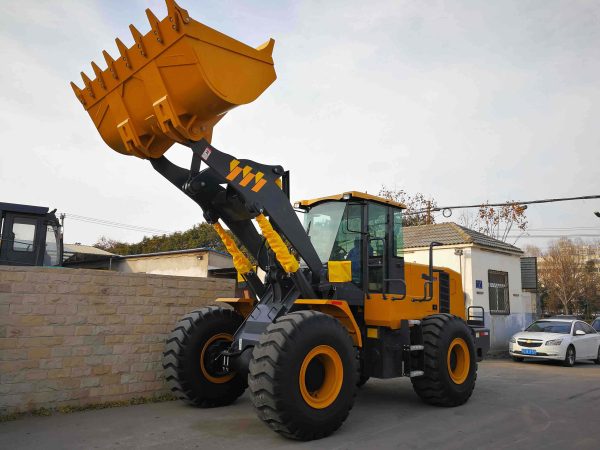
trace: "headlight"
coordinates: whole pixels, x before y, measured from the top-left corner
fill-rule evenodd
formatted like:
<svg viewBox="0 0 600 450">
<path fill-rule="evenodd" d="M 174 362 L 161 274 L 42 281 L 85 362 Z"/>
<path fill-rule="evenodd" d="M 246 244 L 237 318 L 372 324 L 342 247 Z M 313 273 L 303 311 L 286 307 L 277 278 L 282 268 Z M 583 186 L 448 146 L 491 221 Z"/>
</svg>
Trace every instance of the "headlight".
<svg viewBox="0 0 600 450">
<path fill-rule="evenodd" d="M 550 340 L 545 342 L 545 345 L 550 346 L 558 346 L 562 344 L 563 339 L 556 339 L 554 340 Z"/>
<path fill-rule="evenodd" d="M 516 343 L 516 340 L 514 336 L 513 336 L 509 339 L 509 343 Z"/>
</svg>

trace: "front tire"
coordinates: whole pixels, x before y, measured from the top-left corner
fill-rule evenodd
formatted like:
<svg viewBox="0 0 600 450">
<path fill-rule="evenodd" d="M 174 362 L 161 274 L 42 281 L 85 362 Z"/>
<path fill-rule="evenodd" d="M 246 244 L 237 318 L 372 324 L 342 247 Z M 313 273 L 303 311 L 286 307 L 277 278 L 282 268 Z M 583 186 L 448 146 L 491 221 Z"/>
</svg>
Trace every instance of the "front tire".
<svg viewBox="0 0 600 450">
<path fill-rule="evenodd" d="M 474 389 L 477 373 L 477 366 L 474 345 L 471 331 L 462 319 L 449 314 L 436 314 L 422 319 L 422 329 L 424 344 L 424 375 L 417 377 L 411 378 L 413 388 L 419 397 L 427 403 L 439 406 L 452 407 L 464 404 L 470 397 Z"/>
<path fill-rule="evenodd" d="M 329 435 L 339 428 L 347 417 L 353 405 L 357 387 L 359 365 L 351 338 L 346 330 L 337 319 L 317 311 L 298 311 L 281 317 L 269 326 L 253 350 L 248 380 L 254 406 L 260 419 L 273 430 L 291 439 L 304 440 L 318 439 Z"/>
<path fill-rule="evenodd" d="M 522 357 L 512 356 L 513 361 L 518 362 L 523 362 L 524 360 L 524 358 Z"/>
<path fill-rule="evenodd" d="M 211 407 L 228 405 L 237 399 L 247 387 L 247 380 L 234 373 L 224 372 L 216 356 L 230 344 L 236 331 L 243 322 L 243 317 L 234 311 L 214 306 L 200 309 L 187 315 L 180 320 L 168 338 L 163 357 L 163 366 L 167 383 L 172 392 L 179 398 L 194 406 L 201 407 Z"/>
<path fill-rule="evenodd" d="M 576 353 L 575 349 L 571 344 L 567 349 L 565 357 L 565 359 L 563 362 L 563 366 L 568 367 L 572 367 L 575 365 L 576 357 Z"/>
<path fill-rule="evenodd" d="M 596 359 L 594 359 L 594 363 L 598 365 L 600 365 L 600 346 L 599 346 Z"/>
</svg>

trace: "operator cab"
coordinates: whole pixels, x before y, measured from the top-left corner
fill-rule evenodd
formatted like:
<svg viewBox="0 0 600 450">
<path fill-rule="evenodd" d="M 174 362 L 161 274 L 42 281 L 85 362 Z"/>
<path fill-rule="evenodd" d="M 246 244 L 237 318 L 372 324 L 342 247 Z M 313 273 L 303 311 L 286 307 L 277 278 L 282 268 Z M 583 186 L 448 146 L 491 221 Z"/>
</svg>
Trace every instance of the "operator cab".
<svg viewBox="0 0 600 450">
<path fill-rule="evenodd" d="M 377 293 L 385 295 L 402 296 L 407 293 L 404 278 L 404 269 L 402 227 L 402 211 L 406 205 L 383 198 L 359 192 L 352 191 L 337 195 L 299 202 L 297 206 L 305 211 L 304 220 L 304 227 L 319 257 L 332 271 L 332 261 L 348 261 L 350 265 L 352 283 L 364 293 Z"/>
<path fill-rule="evenodd" d="M 49 208 L 43 207 L 0 202 L 0 265 L 25 266 L 61 266 L 63 253 L 60 224 L 55 214 L 55 210 L 49 212 Z"/>
</svg>

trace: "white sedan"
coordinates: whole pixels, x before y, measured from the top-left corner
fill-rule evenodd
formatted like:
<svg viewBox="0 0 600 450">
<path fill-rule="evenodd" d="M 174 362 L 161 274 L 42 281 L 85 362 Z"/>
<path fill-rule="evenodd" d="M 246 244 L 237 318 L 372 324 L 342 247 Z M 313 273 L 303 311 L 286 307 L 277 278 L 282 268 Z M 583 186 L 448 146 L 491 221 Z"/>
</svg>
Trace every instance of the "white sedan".
<svg viewBox="0 0 600 450">
<path fill-rule="evenodd" d="M 509 341 L 509 352 L 515 361 L 522 361 L 526 358 L 546 359 L 563 361 L 564 366 L 573 366 L 576 360 L 593 360 L 596 364 L 600 364 L 600 333 L 583 321 L 567 319 L 542 319 L 533 323 L 523 331 L 512 336 Z"/>
</svg>

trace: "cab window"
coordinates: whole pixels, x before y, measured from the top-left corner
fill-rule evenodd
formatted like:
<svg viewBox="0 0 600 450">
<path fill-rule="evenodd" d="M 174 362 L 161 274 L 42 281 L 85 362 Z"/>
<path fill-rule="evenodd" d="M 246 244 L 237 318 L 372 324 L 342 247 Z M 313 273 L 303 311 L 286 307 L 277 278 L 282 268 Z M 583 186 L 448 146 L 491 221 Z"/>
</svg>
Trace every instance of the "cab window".
<svg viewBox="0 0 600 450">
<path fill-rule="evenodd" d="M 376 203 L 368 203 L 368 254 L 369 260 L 368 271 L 369 275 L 368 284 L 368 288 L 370 292 L 382 292 L 383 286 L 383 259 L 386 240 L 385 242 L 387 219 L 387 207 Z"/>
<path fill-rule="evenodd" d="M 13 224 L 13 237 L 12 250 L 18 252 L 28 252 L 30 253 L 34 251 L 34 243 L 36 227 L 36 221 L 29 220 L 25 218 L 15 218 Z"/>
<path fill-rule="evenodd" d="M 394 208 L 393 213 L 393 222 L 394 244 L 393 248 L 395 257 L 403 257 L 403 239 L 402 216 L 402 211 Z"/>
<path fill-rule="evenodd" d="M 379 204 L 369 203 L 368 208 L 368 222 L 369 246 L 369 256 L 383 256 L 385 241 L 387 217 L 387 207 Z"/>
<path fill-rule="evenodd" d="M 57 239 L 57 234 L 55 228 L 47 224 L 46 231 L 46 245 L 45 249 L 43 265 L 46 266 L 56 266 L 60 264 L 59 257 L 59 251 Z"/>
</svg>

